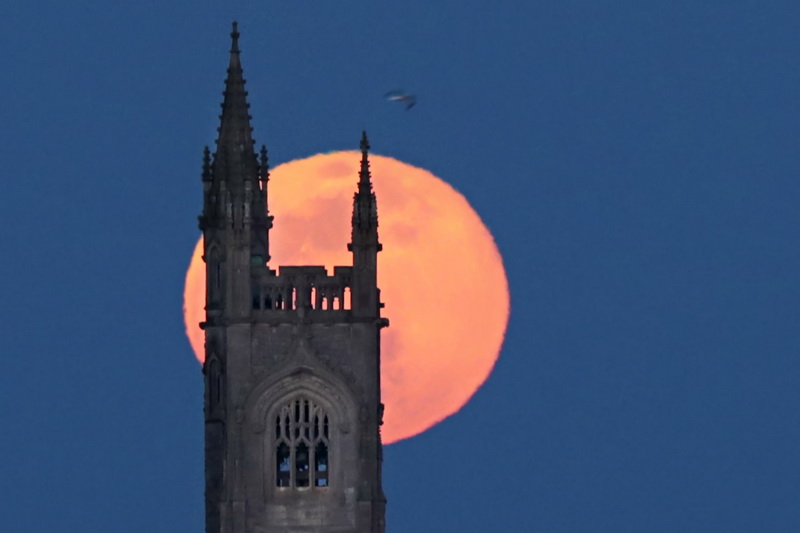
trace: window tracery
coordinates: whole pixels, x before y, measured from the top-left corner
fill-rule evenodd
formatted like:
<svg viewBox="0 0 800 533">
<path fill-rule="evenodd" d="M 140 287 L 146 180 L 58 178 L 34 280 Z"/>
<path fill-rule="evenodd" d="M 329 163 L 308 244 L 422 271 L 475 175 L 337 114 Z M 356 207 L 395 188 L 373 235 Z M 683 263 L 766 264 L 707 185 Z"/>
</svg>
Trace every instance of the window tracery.
<svg viewBox="0 0 800 533">
<path fill-rule="evenodd" d="M 330 479 L 329 446 L 329 417 L 323 408 L 308 398 L 300 397 L 283 406 L 275 417 L 275 433 L 276 487 L 327 487 Z"/>
</svg>

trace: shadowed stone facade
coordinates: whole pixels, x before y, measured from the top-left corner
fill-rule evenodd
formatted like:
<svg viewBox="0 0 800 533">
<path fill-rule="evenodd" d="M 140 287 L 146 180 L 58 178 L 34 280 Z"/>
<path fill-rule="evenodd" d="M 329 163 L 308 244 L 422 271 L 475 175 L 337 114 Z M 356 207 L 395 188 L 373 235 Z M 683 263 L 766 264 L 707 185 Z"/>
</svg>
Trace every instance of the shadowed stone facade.
<svg viewBox="0 0 800 533">
<path fill-rule="evenodd" d="M 238 43 L 239 33 L 234 25 L 219 133 L 214 154 L 206 147 L 203 165 L 204 208 L 200 218 L 207 275 L 205 337 L 205 419 L 206 533 L 294 533 L 304 532 L 383 533 L 385 501 L 381 481 L 382 446 L 380 436 L 383 408 L 380 397 L 380 330 L 389 323 L 379 315 L 382 306 L 376 279 L 378 251 L 377 209 L 370 176 L 366 133 L 361 140 L 362 160 L 352 214 L 352 266 L 338 266 L 331 272 L 320 266 L 280 266 L 276 270 L 269 267 L 269 232 L 274 222 L 267 209 L 269 171 L 266 150 L 255 153 Z"/>
</svg>

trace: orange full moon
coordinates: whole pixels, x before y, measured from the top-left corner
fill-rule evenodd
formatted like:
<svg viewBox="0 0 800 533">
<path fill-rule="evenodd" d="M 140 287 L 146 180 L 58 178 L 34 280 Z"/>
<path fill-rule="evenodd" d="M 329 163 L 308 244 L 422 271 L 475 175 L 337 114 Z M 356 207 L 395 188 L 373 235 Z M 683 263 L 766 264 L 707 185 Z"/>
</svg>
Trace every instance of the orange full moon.
<svg viewBox="0 0 800 533">
<path fill-rule="evenodd" d="M 379 237 L 384 249 L 378 256 L 378 282 L 390 327 L 381 331 L 382 398 L 385 405 L 383 440 L 387 444 L 417 435 L 458 411 L 487 379 L 499 355 L 509 315 L 508 285 L 501 257 L 490 232 L 462 195 L 431 173 L 392 158 L 370 154 L 371 172 L 378 204 Z M 360 152 L 349 151 L 323 154 L 285 163 L 271 171 L 269 186 L 269 209 L 275 220 L 270 236 L 271 268 L 283 265 L 352 265 L 352 256 L 345 246 L 350 240 L 352 201 L 358 178 Z M 187 274 L 184 294 L 187 335 L 199 361 L 204 360 L 204 336 L 198 324 L 205 319 L 205 275 L 201 239 L 195 249 Z"/>
</svg>

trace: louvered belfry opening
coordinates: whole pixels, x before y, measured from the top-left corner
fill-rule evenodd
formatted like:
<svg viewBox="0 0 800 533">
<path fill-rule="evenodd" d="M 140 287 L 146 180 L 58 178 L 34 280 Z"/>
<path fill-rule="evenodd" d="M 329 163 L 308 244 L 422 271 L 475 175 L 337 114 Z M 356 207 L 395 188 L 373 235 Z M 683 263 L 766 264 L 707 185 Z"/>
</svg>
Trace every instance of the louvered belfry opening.
<svg viewBox="0 0 800 533">
<path fill-rule="evenodd" d="M 323 408 L 308 398 L 300 396 L 281 408 L 275 419 L 276 486 L 289 488 L 328 487 L 330 478 L 329 447 L 329 417 Z"/>
</svg>

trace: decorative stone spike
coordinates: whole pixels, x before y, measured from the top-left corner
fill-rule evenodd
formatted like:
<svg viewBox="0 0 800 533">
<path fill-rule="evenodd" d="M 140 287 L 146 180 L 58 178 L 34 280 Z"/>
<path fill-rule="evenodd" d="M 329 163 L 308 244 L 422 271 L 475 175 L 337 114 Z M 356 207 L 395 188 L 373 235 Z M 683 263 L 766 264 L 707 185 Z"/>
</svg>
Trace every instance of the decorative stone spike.
<svg viewBox="0 0 800 533">
<path fill-rule="evenodd" d="M 202 179 L 205 182 L 212 181 L 211 160 L 210 151 L 208 146 L 204 146 Z"/>
<path fill-rule="evenodd" d="M 262 145 L 260 152 L 260 174 L 262 181 L 267 181 L 269 176 L 268 156 L 266 146 Z"/>
<path fill-rule="evenodd" d="M 232 31 L 230 35 L 232 39 L 231 53 L 239 53 L 239 48 L 238 41 L 240 34 L 238 31 L 238 23 L 235 21 L 233 21 L 232 26 Z"/>
</svg>

